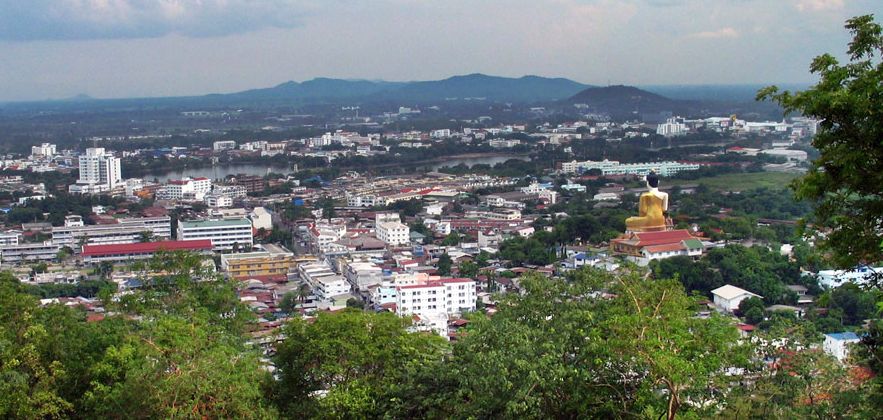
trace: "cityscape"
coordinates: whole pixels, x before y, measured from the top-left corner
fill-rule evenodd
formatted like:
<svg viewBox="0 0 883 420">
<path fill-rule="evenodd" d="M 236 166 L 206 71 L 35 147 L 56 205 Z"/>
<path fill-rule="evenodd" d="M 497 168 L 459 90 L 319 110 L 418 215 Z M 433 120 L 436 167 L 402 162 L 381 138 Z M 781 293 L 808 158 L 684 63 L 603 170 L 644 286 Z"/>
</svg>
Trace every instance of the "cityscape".
<svg viewBox="0 0 883 420">
<path fill-rule="evenodd" d="M 883 34 L 874 2 L 793 1 L 787 10 L 803 17 L 800 71 L 782 65 L 778 73 L 755 62 L 723 68 L 697 50 L 694 63 L 659 58 L 658 69 L 638 73 L 621 70 L 614 53 L 606 71 L 586 67 L 594 85 L 569 70 L 534 77 L 506 55 L 511 46 L 499 45 L 500 68 L 471 63 L 489 72 L 402 73 L 365 63 L 363 79 L 340 73 L 331 61 L 299 82 L 265 83 L 261 63 L 236 64 L 244 78 L 234 83 L 196 63 L 207 81 L 186 73 L 159 88 L 166 71 L 146 65 L 141 86 L 133 74 L 83 73 L 73 59 L 68 78 L 41 64 L 33 77 L 16 64 L 0 78 L 0 150 L 0 418 L 16 418 L 879 418 L 883 393 L 883 269 L 881 105 Z M 211 51 L 219 39 L 236 51 L 268 33 L 284 40 L 286 31 L 317 34 L 309 20 L 363 13 L 366 23 L 405 22 L 442 5 L 405 5 L 306 6 L 289 2 L 136 2 L 61 4 L 51 12 L 0 4 L 0 52 L 10 45 L 52 55 L 57 42 L 87 52 L 106 44 L 133 48 L 177 38 L 197 61 L 205 59 L 191 41 Z M 637 2 L 630 23 L 692 9 L 712 20 L 733 5 Z M 595 15 L 618 19 L 623 4 L 564 2 L 547 7 L 575 7 L 586 25 L 602 28 Z M 684 49 L 690 42 L 749 43 L 747 28 L 684 34 Z M 494 10 L 503 19 L 552 18 L 521 3 Z M 722 83 L 676 79 L 670 66 L 721 74 Z M 478 53 L 485 40 L 449 35 L 467 56 Z M 550 38 L 529 23 L 537 42 L 511 39 L 536 55 Z M 290 47 L 300 53 L 338 45 L 333 37 Z M 559 64 L 554 50 L 541 57 L 561 68 L 582 65 L 570 56 Z M 745 9 L 786 15 L 781 6 L 746 3 Z M 755 53 L 762 58 L 787 45 L 763 45 Z M 381 51 L 376 58 L 396 68 L 394 53 Z M 14 19 L 58 27 L 28 29 Z M 619 68 L 623 79 L 596 83 Z M 558 32 L 578 31 L 555 17 Z M 752 37 L 767 33 L 758 17 Z M 70 92 L 101 91 L 100 98 Z M 626 45 L 602 36 L 611 48 Z M 490 32 L 508 30 L 488 22 Z"/>
</svg>

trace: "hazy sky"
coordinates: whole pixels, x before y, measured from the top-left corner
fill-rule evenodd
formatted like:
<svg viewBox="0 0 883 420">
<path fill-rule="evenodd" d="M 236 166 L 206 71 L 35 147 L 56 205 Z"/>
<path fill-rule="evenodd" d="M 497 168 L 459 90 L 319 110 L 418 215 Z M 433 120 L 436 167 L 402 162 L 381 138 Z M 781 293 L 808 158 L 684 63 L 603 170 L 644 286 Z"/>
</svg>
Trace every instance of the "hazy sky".
<svg viewBox="0 0 883 420">
<path fill-rule="evenodd" d="M 842 26 L 846 18 L 871 12 L 883 20 L 883 0 L 312 0 L 0 0 L 0 101 L 71 97 L 82 92 L 97 97 L 167 96 L 227 92 L 323 77 L 399 80 L 427 80 L 477 72 L 506 76 L 537 75 L 566 77 L 590 84 L 685 84 L 800 82 L 812 81 L 807 69 L 811 59 L 822 52 L 843 53 L 849 38 Z"/>
</svg>

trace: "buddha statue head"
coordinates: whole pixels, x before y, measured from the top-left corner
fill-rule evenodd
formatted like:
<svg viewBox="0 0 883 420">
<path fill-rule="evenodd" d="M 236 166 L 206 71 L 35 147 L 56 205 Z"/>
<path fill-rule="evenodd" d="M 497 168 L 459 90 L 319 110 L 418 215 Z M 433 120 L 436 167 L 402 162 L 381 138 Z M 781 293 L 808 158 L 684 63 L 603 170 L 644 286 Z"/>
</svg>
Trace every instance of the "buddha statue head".
<svg viewBox="0 0 883 420">
<path fill-rule="evenodd" d="M 658 188 L 659 184 L 659 178 L 657 174 L 653 171 L 651 170 L 646 176 L 645 178 L 648 188 L 653 189 Z"/>
</svg>

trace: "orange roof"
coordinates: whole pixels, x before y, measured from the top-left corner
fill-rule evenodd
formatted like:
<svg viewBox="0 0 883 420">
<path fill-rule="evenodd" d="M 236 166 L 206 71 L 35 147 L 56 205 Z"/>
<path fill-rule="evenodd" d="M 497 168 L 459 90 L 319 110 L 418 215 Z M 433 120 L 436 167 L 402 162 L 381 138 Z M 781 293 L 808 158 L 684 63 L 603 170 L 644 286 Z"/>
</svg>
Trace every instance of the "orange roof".
<svg viewBox="0 0 883 420">
<path fill-rule="evenodd" d="M 678 242 L 678 243 L 649 246 L 644 247 L 644 250 L 650 253 L 655 253 L 677 251 L 684 250 L 685 248 L 682 243 Z"/>
</svg>

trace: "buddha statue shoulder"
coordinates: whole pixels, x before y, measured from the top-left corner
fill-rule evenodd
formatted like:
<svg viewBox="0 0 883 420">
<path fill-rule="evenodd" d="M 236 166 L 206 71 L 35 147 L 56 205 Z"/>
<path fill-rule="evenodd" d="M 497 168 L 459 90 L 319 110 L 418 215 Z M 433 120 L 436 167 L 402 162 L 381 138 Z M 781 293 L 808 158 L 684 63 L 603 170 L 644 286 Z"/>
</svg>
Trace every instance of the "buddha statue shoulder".
<svg viewBox="0 0 883 420">
<path fill-rule="evenodd" d="M 626 219 L 626 226 L 628 231 L 636 232 L 652 230 L 658 230 L 665 229 L 666 225 L 665 213 L 668 209 L 668 194 L 658 190 L 659 178 L 652 170 L 645 178 L 648 190 L 641 195 L 639 201 L 639 212 L 638 216 Z"/>
</svg>

